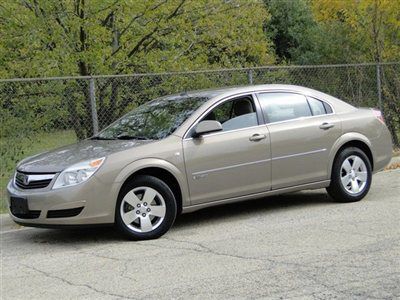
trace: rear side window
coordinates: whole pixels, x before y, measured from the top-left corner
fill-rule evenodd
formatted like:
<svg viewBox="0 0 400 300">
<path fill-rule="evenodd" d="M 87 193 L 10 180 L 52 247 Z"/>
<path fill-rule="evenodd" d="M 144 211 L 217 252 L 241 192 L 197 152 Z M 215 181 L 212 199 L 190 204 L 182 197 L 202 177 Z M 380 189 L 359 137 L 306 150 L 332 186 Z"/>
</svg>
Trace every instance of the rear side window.
<svg viewBox="0 0 400 300">
<path fill-rule="evenodd" d="M 311 110 L 309 105 L 305 96 L 299 94 L 291 93 L 277 92 L 275 93 L 262 93 L 258 95 L 263 112 L 264 116 L 268 123 L 278 122 L 283 121 L 305 117 L 312 116 Z"/>
</svg>

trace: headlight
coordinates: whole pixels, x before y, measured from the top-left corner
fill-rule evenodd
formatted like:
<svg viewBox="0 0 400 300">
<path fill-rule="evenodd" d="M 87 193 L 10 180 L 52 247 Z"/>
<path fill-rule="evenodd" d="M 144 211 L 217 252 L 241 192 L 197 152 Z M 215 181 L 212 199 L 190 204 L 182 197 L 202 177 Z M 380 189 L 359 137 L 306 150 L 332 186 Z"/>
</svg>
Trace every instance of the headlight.
<svg viewBox="0 0 400 300">
<path fill-rule="evenodd" d="M 88 161 L 81 162 L 77 164 L 71 166 L 61 172 L 56 181 L 52 189 L 62 188 L 63 187 L 76 185 L 80 183 L 84 182 L 90 178 L 100 167 L 104 163 L 105 157 L 101 158 Z"/>
</svg>

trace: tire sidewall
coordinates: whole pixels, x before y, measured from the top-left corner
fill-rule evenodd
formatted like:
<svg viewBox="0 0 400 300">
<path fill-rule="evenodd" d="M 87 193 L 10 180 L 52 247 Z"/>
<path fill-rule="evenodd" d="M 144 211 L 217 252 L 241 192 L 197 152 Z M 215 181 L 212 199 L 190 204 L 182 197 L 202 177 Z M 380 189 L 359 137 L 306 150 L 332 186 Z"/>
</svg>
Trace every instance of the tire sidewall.
<svg viewBox="0 0 400 300">
<path fill-rule="evenodd" d="M 143 176 L 139 176 L 127 183 L 123 186 L 119 194 L 115 210 L 115 223 L 118 229 L 128 238 L 134 240 L 141 240 L 154 239 L 159 237 L 166 233 L 173 224 L 175 220 L 177 212 L 177 207 L 175 198 L 173 193 L 166 183 L 156 177 L 144 175 Z M 141 186 L 151 187 L 161 194 L 164 199 L 166 207 L 166 213 L 163 221 L 157 228 L 149 232 L 140 233 L 132 230 L 126 226 L 122 219 L 120 211 L 120 207 L 123 199 L 127 193 L 138 187 L 143 187 Z"/>
</svg>

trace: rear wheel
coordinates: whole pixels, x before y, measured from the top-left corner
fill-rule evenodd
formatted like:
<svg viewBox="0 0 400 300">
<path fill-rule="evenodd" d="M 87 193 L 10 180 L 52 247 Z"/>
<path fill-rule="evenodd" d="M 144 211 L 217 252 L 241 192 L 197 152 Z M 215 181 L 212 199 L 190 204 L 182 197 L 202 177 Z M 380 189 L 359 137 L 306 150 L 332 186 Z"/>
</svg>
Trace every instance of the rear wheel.
<svg viewBox="0 0 400 300">
<path fill-rule="evenodd" d="M 115 219 L 118 229 L 129 238 L 135 240 L 141 240 L 158 238 L 166 232 L 172 225 L 176 217 L 177 209 L 175 198 L 168 185 L 159 179 L 151 176 L 139 176 L 127 184 L 122 189 L 117 202 Z"/>
<path fill-rule="evenodd" d="M 327 190 L 329 194 L 335 201 L 342 202 L 353 202 L 358 201 L 365 197 L 369 190 L 372 180 L 372 170 L 370 161 L 364 152 L 358 148 L 350 147 L 341 151 L 336 158 L 332 168 L 331 183 Z"/>
</svg>

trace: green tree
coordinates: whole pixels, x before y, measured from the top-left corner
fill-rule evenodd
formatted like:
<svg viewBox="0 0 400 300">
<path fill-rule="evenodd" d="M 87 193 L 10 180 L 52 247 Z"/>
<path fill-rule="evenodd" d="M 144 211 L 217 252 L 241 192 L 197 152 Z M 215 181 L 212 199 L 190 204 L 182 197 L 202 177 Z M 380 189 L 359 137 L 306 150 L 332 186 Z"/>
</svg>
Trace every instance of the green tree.
<svg viewBox="0 0 400 300">
<path fill-rule="evenodd" d="M 274 62 L 273 55 L 270 50 L 270 43 L 263 38 L 262 21 L 267 13 L 263 5 L 252 1 L 184 0 L 151 0 L 147 1 L 85 0 L 62 1 L 56 0 L 25 0 L 21 1 L 5 0 L 0 6 L 0 50 L 3 55 L 0 62 L 1 77 L 17 77 L 110 74 L 162 71 L 192 70 L 201 68 L 260 65 Z"/>
<path fill-rule="evenodd" d="M 316 0 L 311 1 L 316 22 L 322 26 L 324 35 L 326 39 L 332 41 L 329 46 L 335 53 L 336 59 L 345 62 L 350 60 L 354 62 L 361 61 L 374 61 L 379 62 L 387 60 L 394 61 L 400 58 L 400 1 L 384 0 L 342 1 Z"/>
<path fill-rule="evenodd" d="M 265 30 L 267 37 L 273 41 L 276 55 L 278 60 L 281 62 L 290 62 L 301 63 L 300 57 L 306 52 L 316 52 L 312 50 L 314 45 L 313 39 L 317 25 L 313 16 L 311 7 L 308 0 L 294 0 L 290 1 L 274 0 L 263 0 L 271 16 L 265 21 Z"/>
</svg>

